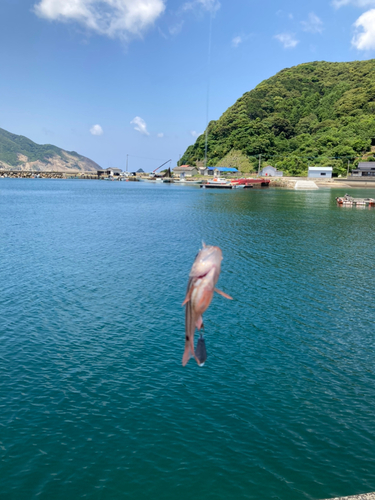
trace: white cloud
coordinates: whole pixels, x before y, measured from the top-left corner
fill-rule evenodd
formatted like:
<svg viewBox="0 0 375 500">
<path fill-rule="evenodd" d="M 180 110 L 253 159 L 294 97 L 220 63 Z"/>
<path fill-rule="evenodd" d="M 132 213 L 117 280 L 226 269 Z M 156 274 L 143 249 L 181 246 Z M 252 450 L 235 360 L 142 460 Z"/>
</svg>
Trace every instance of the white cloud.
<svg viewBox="0 0 375 500">
<path fill-rule="evenodd" d="M 360 16 L 354 24 L 357 31 L 352 40 L 352 45 L 359 50 L 375 50 L 375 9 L 371 9 Z"/>
<path fill-rule="evenodd" d="M 164 137 L 164 133 L 158 133 L 157 136 L 159 138 L 163 138 Z"/>
<path fill-rule="evenodd" d="M 184 22 L 185 21 L 180 21 L 182 22 L 177 23 L 174 25 L 169 27 L 168 32 L 169 30 L 170 35 L 174 36 L 175 35 L 179 34 L 181 32 Z"/>
<path fill-rule="evenodd" d="M 147 132 L 147 127 L 146 123 L 141 117 L 137 116 L 136 116 L 130 123 L 135 125 L 134 129 L 140 132 L 141 134 L 146 135 L 150 135 L 148 131 Z"/>
<path fill-rule="evenodd" d="M 213 13 L 220 9 L 221 3 L 217 0 L 194 0 L 187 2 L 182 6 L 182 10 L 184 11 L 191 10 L 199 8 L 209 12 Z"/>
<path fill-rule="evenodd" d="M 275 38 L 282 43 L 284 48 L 292 48 L 296 47 L 299 42 L 294 36 L 294 34 L 286 33 L 280 33 L 282 34 L 275 35 L 274 39 Z"/>
<path fill-rule="evenodd" d="M 232 47 L 236 48 L 243 42 L 243 38 L 241 36 L 237 36 L 232 39 Z"/>
<path fill-rule="evenodd" d="M 322 33 L 323 29 L 323 23 L 322 21 L 315 13 L 311 12 L 308 17 L 308 21 L 302 21 L 301 23 L 304 31 L 312 33 Z"/>
<path fill-rule="evenodd" d="M 332 4 L 333 4 L 334 7 L 339 8 L 343 6 L 350 5 L 350 4 L 360 8 L 366 8 L 375 5 L 375 0 L 333 0 Z"/>
<path fill-rule="evenodd" d="M 165 9 L 165 0 L 40 0 L 34 6 L 34 11 L 38 16 L 52 21 L 69 22 L 77 22 L 92 31 L 113 38 L 127 39 L 132 36 L 141 36 L 143 32 L 155 22 Z"/>
<path fill-rule="evenodd" d="M 99 124 L 95 124 L 97 125 L 93 125 L 90 129 L 90 132 L 92 135 L 99 136 L 103 134 L 103 130 L 101 126 Z"/>
<path fill-rule="evenodd" d="M 203 134 L 201 133 L 199 133 L 193 130 L 191 131 L 190 132 L 191 136 L 195 138 L 199 137 L 199 136 Z"/>
</svg>

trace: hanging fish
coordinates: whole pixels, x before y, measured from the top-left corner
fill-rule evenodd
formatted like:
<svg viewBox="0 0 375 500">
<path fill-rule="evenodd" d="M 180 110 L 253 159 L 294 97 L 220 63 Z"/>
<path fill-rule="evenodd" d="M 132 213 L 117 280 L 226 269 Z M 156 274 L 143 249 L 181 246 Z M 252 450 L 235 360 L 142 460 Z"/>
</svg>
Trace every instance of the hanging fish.
<svg viewBox="0 0 375 500">
<path fill-rule="evenodd" d="M 194 352 L 194 338 L 195 328 L 201 329 L 203 325 L 202 315 L 210 305 L 214 291 L 229 299 L 233 298 L 214 287 L 217 283 L 220 273 L 222 256 L 222 252 L 220 248 L 215 246 L 207 246 L 203 243 L 203 249 L 199 251 L 197 256 L 190 271 L 186 297 L 182 305 L 186 305 L 185 318 L 185 349 L 182 361 L 184 367 L 193 355 L 199 366 L 203 365 L 207 357 L 204 339 L 201 335 L 197 345 L 197 350 Z"/>
</svg>

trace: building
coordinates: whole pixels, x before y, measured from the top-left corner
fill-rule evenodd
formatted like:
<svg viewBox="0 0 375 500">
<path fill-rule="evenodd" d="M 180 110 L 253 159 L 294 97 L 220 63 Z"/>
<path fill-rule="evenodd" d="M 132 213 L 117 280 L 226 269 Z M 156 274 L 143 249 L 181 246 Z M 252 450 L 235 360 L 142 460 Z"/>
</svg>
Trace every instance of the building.
<svg viewBox="0 0 375 500">
<path fill-rule="evenodd" d="M 207 167 L 207 173 L 208 175 L 212 175 L 216 177 L 222 175 L 222 174 L 233 173 L 238 173 L 238 171 L 236 168 L 226 167 Z"/>
<path fill-rule="evenodd" d="M 357 167 L 357 168 L 352 171 L 352 176 L 360 177 L 375 176 L 375 162 L 360 162 Z"/>
<path fill-rule="evenodd" d="M 309 166 L 308 169 L 308 177 L 311 178 L 332 178 L 332 167 L 315 167 Z"/>
<path fill-rule="evenodd" d="M 198 174 L 198 168 L 187 165 L 183 165 L 181 166 L 176 167 L 173 169 L 173 173 L 181 178 L 190 177 Z"/>
<path fill-rule="evenodd" d="M 283 172 L 282 171 L 278 171 L 277 168 L 274 167 L 270 165 L 269 165 L 265 167 L 260 171 L 260 175 L 263 176 L 281 177 L 283 176 Z"/>
<path fill-rule="evenodd" d="M 97 173 L 98 177 L 105 176 L 105 177 L 109 177 L 120 176 L 122 172 L 122 170 L 121 169 L 113 168 L 108 168 L 110 169 L 102 170 L 98 170 Z"/>
</svg>

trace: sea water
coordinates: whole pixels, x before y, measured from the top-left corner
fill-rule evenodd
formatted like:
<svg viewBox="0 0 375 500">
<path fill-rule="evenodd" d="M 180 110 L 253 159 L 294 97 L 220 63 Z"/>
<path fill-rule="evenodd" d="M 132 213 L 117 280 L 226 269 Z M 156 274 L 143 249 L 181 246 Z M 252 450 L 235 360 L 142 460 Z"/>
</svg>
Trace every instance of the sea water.
<svg viewBox="0 0 375 500">
<path fill-rule="evenodd" d="M 292 500 L 323 498 L 375 491 L 375 266 L 374 209 L 339 208 L 334 199 L 346 189 L 310 192 L 276 189 L 209 191 L 190 186 L 101 181 L 0 179 L 0 413 L 1 499 L 166 499 L 269 499 Z M 233 297 L 233 302 L 216 295 L 204 318 L 208 359 L 201 369 L 192 359 L 185 368 L 180 365 L 184 347 L 184 299 L 189 271 L 202 241 L 222 248 L 224 258 L 218 287 Z M 374 191 L 361 191 L 360 196 L 373 195 Z"/>
</svg>

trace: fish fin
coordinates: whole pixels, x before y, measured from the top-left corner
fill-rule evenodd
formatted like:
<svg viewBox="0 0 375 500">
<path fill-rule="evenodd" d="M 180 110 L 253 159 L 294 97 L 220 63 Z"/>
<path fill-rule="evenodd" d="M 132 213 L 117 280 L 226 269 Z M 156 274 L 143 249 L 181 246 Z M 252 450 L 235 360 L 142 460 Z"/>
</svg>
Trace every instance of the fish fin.
<svg viewBox="0 0 375 500">
<path fill-rule="evenodd" d="M 191 298 L 192 290 L 193 292 L 193 287 L 190 287 L 190 288 L 187 292 L 185 299 L 182 304 L 182 306 L 183 306 L 189 302 Z"/>
<path fill-rule="evenodd" d="M 203 319 L 201 315 L 197 318 L 195 326 L 200 330 L 202 328 L 203 324 Z"/>
<path fill-rule="evenodd" d="M 194 318 L 191 301 L 186 303 L 185 316 L 185 350 L 183 356 L 182 363 L 184 367 L 187 363 L 192 355 L 195 359 L 194 346 L 194 339 L 195 325 Z"/>
<path fill-rule="evenodd" d="M 206 246 L 205 242 L 202 240 L 202 248 L 205 248 Z"/>
<path fill-rule="evenodd" d="M 190 342 L 188 341 L 186 341 L 185 344 L 185 349 L 182 360 L 182 365 L 185 366 L 188 362 L 191 356 Z"/>
<path fill-rule="evenodd" d="M 226 298 L 232 300 L 233 300 L 233 298 L 227 294 L 220 290 L 216 288 L 215 287 L 214 291 Z"/>
<path fill-rule="evenodd" d="M 193 277 L 189 277 L 189 279 L 187 287 L 186 296 L 182 304 L 182 306 L 183 306 L 189 302 L 191 298 L 191 295 L 193 291 L 193 283 L 197 280 Z"/>
</svg>

